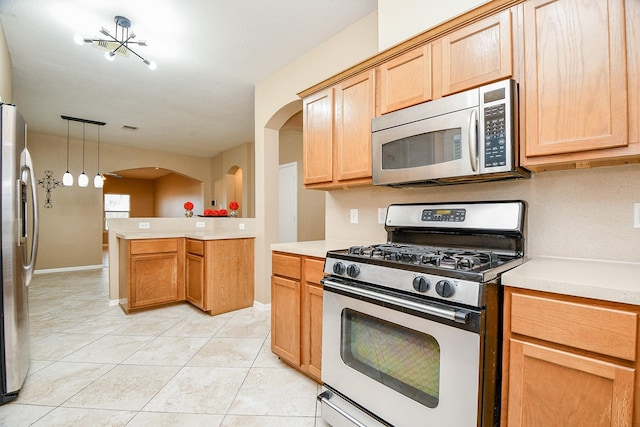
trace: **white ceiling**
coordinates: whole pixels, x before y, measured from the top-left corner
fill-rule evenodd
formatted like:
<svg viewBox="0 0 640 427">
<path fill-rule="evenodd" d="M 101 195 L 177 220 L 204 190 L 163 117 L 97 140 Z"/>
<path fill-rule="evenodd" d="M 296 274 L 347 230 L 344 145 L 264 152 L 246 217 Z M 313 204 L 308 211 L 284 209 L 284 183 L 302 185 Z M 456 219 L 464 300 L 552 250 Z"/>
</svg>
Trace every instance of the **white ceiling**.
<svg viewBox="0 0 640 427">
<path fill-rule="evenodd" d="M 13 64 L 13 102 L 20 109 L 32 132 L 66 136 L 67 122 L 60 115 L 84 118 L 108 123 L 100 131 L 101 143 L 111 143 L 207 157 L 211 157 L 231 147 L 254 140 L 254 85 L 377 8 L 377 0 L 26 0 L 0 0 L 0 16 Z M 104 59 L 104 52 L 89 45 L 80 46 L 73 42 L 74 35 L 99 38 L 102 26 L 114 34 L 116 14 L 129 18 L 137 39 L 147 41 L 148 47 L 133 47 L 136 52 L 159 65 L 156 71 L 149 70 L 136 56 L 118 57 L 112 63 Z M 82 125 L 71 122 L 71 137 L 80 138 Z M 124 125 L 139 127 L 135 131 L 123 129 Z M 88 136 L 95 130 L 87 128 Z"/>
</svg>

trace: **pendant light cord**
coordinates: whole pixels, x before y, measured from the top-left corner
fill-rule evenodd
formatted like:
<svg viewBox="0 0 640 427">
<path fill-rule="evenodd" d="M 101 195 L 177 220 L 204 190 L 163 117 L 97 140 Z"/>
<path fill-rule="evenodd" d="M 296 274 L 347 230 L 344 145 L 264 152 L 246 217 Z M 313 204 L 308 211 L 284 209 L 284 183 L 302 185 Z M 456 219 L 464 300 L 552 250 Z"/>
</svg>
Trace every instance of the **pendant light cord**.
<svg viewBox="0 0 640 427">
<path fill-rule="evenodd" d="M 83 123 L 83 155 L 82 160 L 83 158 L 82 165 L 83 165 L 82 170 L 83 175 L 85 172 L 85 166 L 84 162 L 85 158 L 85 123 Z"/>
<path fill-rule="evenodd" d="M 67 120 L 67 172 L 69 172 L 69 120 Z"/>
<path fill-rule="evenodd" d="M 97 172 L 99 175 L 100 163 L 100 126 L 98 126 L 97 129 L 98 132 L 97 133 L 98 138 L 97 151 L 98 151 L 97 156 Z"/>
</svg>

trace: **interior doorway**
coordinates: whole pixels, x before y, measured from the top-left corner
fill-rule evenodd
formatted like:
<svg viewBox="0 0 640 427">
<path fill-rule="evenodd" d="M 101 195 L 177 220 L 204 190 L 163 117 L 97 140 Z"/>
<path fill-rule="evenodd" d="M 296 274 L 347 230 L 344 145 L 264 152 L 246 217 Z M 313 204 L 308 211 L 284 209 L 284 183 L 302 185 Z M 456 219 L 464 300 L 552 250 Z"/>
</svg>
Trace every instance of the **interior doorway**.
<svg viewBox="0 0 640 427">
<path fill-rule="evenodd" d="M 297 195 L 297 162 L 284 164 L 279 166 L 279 242 L 297 242 L 297 212 L 298 208 Z"/>
</svg>

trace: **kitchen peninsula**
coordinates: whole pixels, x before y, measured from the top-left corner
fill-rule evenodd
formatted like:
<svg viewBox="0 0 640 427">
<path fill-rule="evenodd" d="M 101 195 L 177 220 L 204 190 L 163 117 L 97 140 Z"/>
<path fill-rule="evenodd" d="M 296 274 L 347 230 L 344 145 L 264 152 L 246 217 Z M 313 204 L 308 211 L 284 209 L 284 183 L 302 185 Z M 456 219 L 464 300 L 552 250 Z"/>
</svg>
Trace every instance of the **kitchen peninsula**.
<svg viewBox="0 0 640 427">
<path fill-rule="evenodd" d="M 141 218 L 125 220 L 110 221 L 109 240 L 110 299 L 114 305 L 119 303 L 125 313 L 185 301 L 212 315 L 252 306 L 254 298 L 254 234 L 246 227 L 253 225 L 251 220 L 196 218 L 175 219 L 161 218 Z"/>
</svg>

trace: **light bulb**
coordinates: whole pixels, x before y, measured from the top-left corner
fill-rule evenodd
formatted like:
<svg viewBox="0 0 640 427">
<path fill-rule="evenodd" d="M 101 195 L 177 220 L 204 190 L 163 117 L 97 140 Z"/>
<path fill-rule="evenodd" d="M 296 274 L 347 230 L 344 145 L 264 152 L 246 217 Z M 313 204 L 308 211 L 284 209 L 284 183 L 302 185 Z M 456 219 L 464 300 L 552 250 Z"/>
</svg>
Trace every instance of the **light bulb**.
<svg viewBox="0 0 640 427">
<path fill-rule="evenodd" d="M 150 70 L 156 70 L 157 68 L 157 64 L 153 61 L 144 60 L 143 62 L 147 65 Z"/>
<path fill-rule="evenodd" d="M 109 52 L 105 52 L 105 58 L 110 61 L 114 61 L 115 57 L 115 53 L 114 53 L 110 51 Z"/>
<path fill-rule="evenodd" d="M 85 41 L 84 37 L 78 34 L 77 33 L 74 37 L 74 42 L 79 45 L 84 45 Z"/>
<path fill-rule="evenodd" d="M 73 183 L 74 179 L 72 174 L 68 171 L 66 171 L 62 178 L 63 186 L 73 186 Z"/>
<path fill-rule="evenodd" d="M 97 188 L 103 188 L 104 182 L 104 178 L 99 174 L 97 174 L 94 178 L 94 187 Z"/>
<path fill-rule="evenodd" d="M 88 176 L 83 172 L 78 178 L 78 185 L 81 187 L 87 187 L 89 182 Z"/>
</svg>

